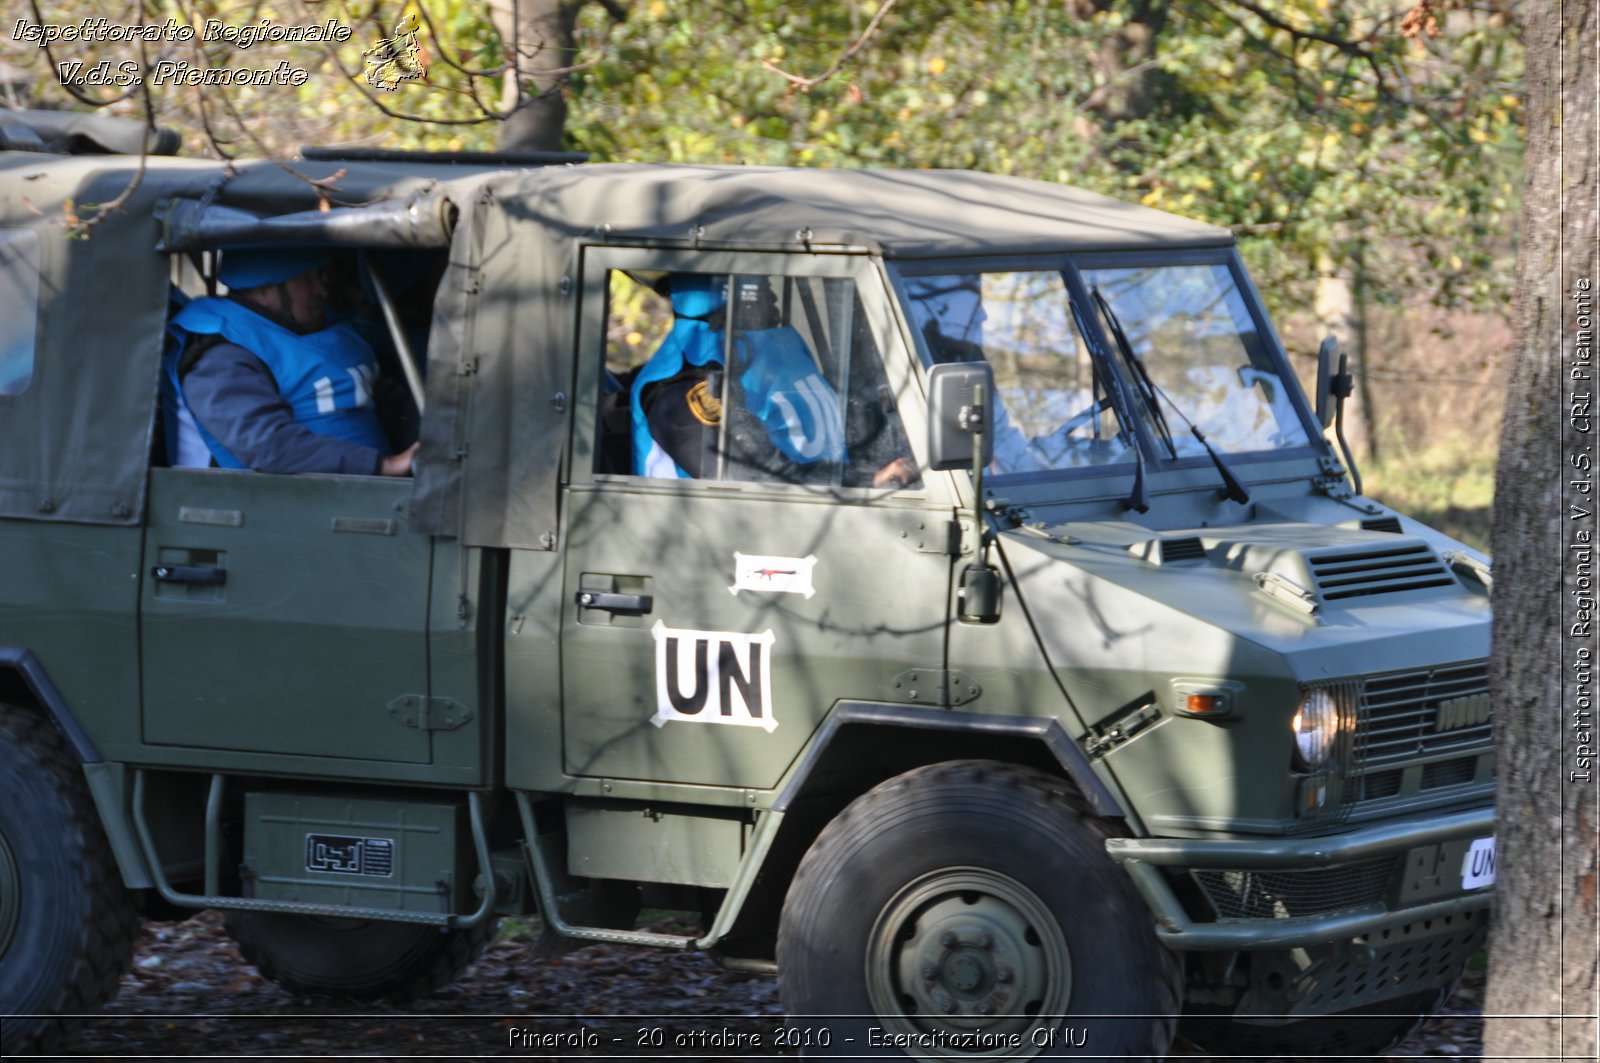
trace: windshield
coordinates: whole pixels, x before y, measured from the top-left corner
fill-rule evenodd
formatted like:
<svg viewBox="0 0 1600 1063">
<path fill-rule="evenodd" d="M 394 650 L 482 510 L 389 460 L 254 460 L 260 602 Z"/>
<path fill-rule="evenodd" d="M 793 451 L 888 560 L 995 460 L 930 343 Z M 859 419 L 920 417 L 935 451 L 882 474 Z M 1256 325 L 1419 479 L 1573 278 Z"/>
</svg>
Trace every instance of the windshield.
<svg viewBox="0 0 1600 1063">
<path fill-rule="evenodd" d="M 1310 442 L 1264 341 L 1225 263 L 1085 268 L 1081 277 L 1093 297 L 1089 311 L 1074 302 L 1060 267 L 906 276 L 909 319 L 932 362 L 985 359 L 993 366 L 1000 403 L 994 428 L 995 457 L 989 471 L 1000 474 L 1089 469 L 1133 464 L 1135 456 L 1104 374 L 1116 372 L 1136 416 L 1143 420 L 1162 457 L 1179 458 L 1206 453 L 1188 426 L 1197 425 L 1217 449 L 1232 453 L 1270 452 Z M 1108 309 L 1153 386 L 1145 385 L 1118 347 Z M 1102 343 L 1106 358 L 1091 354 Z M 1099 325 L 1091 336 L 1090 318 Z"/>
<path fill-rule="evenodd" d="M 1205 453 L 1200 441 L 1181 427 L 1191 422 L 1219 449 L 1230 452 L 1273 450 L 1305 445 L 1309 442 L 1265 344 L 1226 265 L 1220 264 L 1092 269 L 1083 270 L 1084 283 L 1105 302 L 1153 383 L 1155 394 L 1150 399 L 1173 426 L 1172 442 L 1161 444 L 1171 457 Z"/>
<path fill-rule="evenodd" d="M 908 279 L 912 324 L 923 338 L 934 362 L 987 359 L 994 368 L 1000 401 L 994 428 L 994 473 L 1015 473 L 1111 464 L 1133 460 L 1130 443 L 1110 402 L 1081 330 L 1059 270 L 918 276 Z"/>
</svg>

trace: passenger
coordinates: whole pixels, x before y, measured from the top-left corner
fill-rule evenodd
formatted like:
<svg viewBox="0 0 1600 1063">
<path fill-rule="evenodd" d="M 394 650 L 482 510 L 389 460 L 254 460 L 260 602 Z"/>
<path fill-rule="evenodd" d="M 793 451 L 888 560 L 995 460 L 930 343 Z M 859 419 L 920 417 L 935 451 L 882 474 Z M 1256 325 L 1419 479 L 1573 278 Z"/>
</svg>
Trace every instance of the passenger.
<svg viewBox="0 0 1600 1063">
<path fill-rule="evenodd" d="M 392 454 L 371 399 L 377 367 L 372 349 L 349 324 L 326 324 L 328 253 L 310 248 L 224 250 L 218 278 L 231 290 L 227 298 L 208 297 L 191 300 L 171 321 L 179 341 L 168 355 L 164 381 L 171 463 L 184 466 L 209 466 L 279 473 L 323 472 L 402 477 L 411 473 L 416 444 Z"/>
<path fill-rule="evenodd" d="M 763 278 L 738 278 L 732 349 L 738 371 L 725 382 L 725 277 L 679 275 L 672 277 L 670 294 L 675 316 L 673 329 L 633 382 L 631 393 L 636 475 L 660 477 L 717 477 L 719 459 L 724 463 L 722 478 L 806 482 L 819 472 L 848 462 L 845 427 L 837 392 L 819 371 L 807 344 L 796 330 L 782 323 L 770 285 Z M 873 474 L 873 486 L 904 487 L 919 478 L 913 462 L 899 457 Z M 723 394 L 734 397 L 724 425 Z"/>
</svg>

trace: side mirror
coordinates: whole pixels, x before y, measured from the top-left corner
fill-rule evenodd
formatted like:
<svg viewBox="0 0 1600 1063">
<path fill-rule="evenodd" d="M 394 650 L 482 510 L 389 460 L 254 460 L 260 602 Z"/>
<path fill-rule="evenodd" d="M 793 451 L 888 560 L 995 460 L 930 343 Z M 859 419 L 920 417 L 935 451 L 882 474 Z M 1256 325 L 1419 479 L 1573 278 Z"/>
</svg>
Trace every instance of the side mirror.
<svg viewBox="0 0 1600 1063">
<path fill-rule="evenodd" d="M 1314 398 L 1316 416 L 1324 430 L 1334 422 L 1335 404 L 1331 393 L 1338 363 L 1341 355 L 1340 343 L 1335 335 L 1330 332 L 1319 345 L 1317 378 Z"/>
<path fill-rule="evenodd" d="M 975 456 L 973 442 L 975 433 L 981 433 L 982 452 L 979 467 L 986 467 L 992 459 L 995 394 L 992 368 L 985 362 L 937 363 L 929 371 L 929 451 L 931 468 L 941 470 L 973 467 Z"/>
</svg>

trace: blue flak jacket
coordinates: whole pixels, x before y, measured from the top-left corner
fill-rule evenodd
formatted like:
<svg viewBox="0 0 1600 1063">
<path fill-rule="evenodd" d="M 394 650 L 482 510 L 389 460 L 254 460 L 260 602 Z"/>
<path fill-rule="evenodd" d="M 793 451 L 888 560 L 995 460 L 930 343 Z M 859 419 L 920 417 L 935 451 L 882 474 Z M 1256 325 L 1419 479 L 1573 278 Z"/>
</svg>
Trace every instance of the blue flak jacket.
<svg viewBox="0 0 1600 1063">
<path fill-rule="evenodd" d="M 341 323 L 311 334 L 298 334 L 226 298 L 206 297 L 191 300 L 171 321 L 180 342 L 170 345 L 163 373 L 173 415 L 182 393 L 177 371 L 187 335 L 216 335 L 254 354 L 267 366 L 297 422 L 310 431 L 387 452 L 389 445 L 370 396 L 377 368 L 373 350 L 350 325 Z M 196 425 L 220 467 L 236 469 L 246 468 L 202 426 Z"/>
<path fill-rule="evenodd" d="M 734 350 L 738 379 L 750 412 L 763 424 L 773 445 L 789 460 L 802 464 L 847 461 L 844 427 L 835 390 L 818 371 L 806 343 L 792 327 L 780 326 L 768 329 L 737 331 Z M 634 379 L 630 396 L 634 449 L 634 474 L 642 476 L 676 476 L 685 478 L 689 475 L 669 458 L 651 435 L 641 396 L 649 384 L 672 379 L 689 366 L 721 365 L 724 354 L 724 333 L 702 318 L 713 317 L 725 303 L 721 284 L 688 286 L 679 281 L 670 298 L 677 318 L 660 347 Z"/>
</svg>

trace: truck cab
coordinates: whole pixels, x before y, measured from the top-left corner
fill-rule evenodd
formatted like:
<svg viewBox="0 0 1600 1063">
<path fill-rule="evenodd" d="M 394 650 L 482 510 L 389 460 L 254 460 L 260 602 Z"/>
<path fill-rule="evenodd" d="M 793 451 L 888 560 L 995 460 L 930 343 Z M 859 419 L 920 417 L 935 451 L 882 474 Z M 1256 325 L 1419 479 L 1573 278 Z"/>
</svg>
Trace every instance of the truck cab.
<svg viewBox="0 0 1600 1063">
<path fill-rule="evenodd" d="M 1483 940 L 1493 867 L 1487 558 L 1354 490 L 1226 231 L 1068 187 L 984 174 L 585 164 L 561 157 L 470 159 L 328 149 L 283 167 L 151 158 L 120 209 L 73 239 L 63 214 L 129 187 L 136 158 L 0 153 L 0 424 L 0 1010 L 9 1053 L 54 1044 L 65 1013 L 107 1000 L 115 981 L 80 973 L 125 967 L 138 919 L 220 908 L 250 962 L 294 991 L 375 998 L 427 991 L 473 958 L 499 917 L 538 915 L 553 940 L 702 950 L 741 968 L 776 972 L 808 1055 L 1162 1055 L 1178 1029 L 1217 1053 L 1376 1052 L 1437 1005 Z M 163 394 L 175 308 L 222 291 L 216 257 L 257 246 L 325 249 L 353 281 L 347 312 L 373 338 L 394 448 L 420 439 L 413 479 L 171 466 Z M 641 904 L 687 912 L 684 934 L 637 928 Z"/>
</svg>

